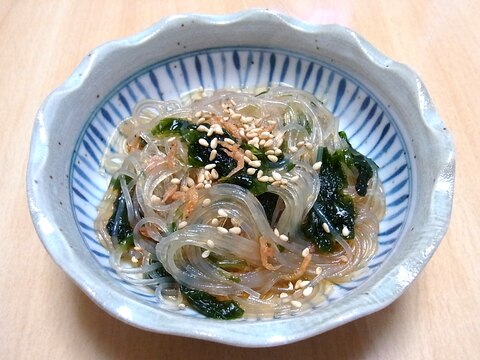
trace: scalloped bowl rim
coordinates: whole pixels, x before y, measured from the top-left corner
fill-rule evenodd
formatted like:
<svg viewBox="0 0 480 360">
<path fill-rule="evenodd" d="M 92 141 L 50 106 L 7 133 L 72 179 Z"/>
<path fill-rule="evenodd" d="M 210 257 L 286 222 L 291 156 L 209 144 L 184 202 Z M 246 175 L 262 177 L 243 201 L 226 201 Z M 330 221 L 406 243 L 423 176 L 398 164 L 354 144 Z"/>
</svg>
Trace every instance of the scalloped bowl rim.
<svg viewBox="0 0 480 360">
<path fill-rule="evenodd" d="M 53 259 L 94 302 L 114 316 L 137 327 L 156 332 L 190 337 L 247 347 L 262 347 L 286 344 L 313 336 L 384 308 L 400 296 L 425 266 L 445 234 L 450 216 L 453 195 L 454 165 L 453 141 L 436 111 L 427 92 L 418 76 L 406 66 L 395 62 L 382 54 L 354 32 L 338 25 L 311 25 L 275 12 L 255 9 L 233 14 L 213 16 L 193 14 L 179 15 L 167 18 L 133 36 L 104 44 L 94 50 L 86 57 L 65 82 L 48 96 L 37 113 L 33 131 L 27 175 L 28 202 L 34 225 L 45 247 Z M 425 133 L 442 146 L 437 146 L 437 160 L 434 171 L 436 179 L 427 198 L 430 202 L 430 207 L 425 216 L 427 228 L 433 230 L 430 234 L 414 231 L 409 236 L 421 236 L 423 246 L 421 254 L 406 250 L 403 258 L 395 259 L 388 270 L 382 274 L 376 273 L 365 286 L 361 286 L 354 299 L 337 303 L 336 308 L 320 316 L 295 317 L 254 322 L 223 322 L 209 319 L 185 318 L 179 323 L 178 315 L 165 312 L 153 315 L 151 308 L 124 296 L 124 291 L 108 287 L 109 278 L 88 267 L 75 251 L 81 251 L 70 247 L 66 235 L 56 228 L 56 220 L 42 202 L 44 198 L 35 188 L 38 175 L 45 175 L 45 168 L 54 155 L 49 151 L 50 131 L 55 123 L 59 122 L 57 110 L 71 100 L 94 75 L 95 69 L 118 52 L 134 52 L 137 46 L 147 46 L 149 42 L 158 41 L 162 33 L 171 30 L 183 22 L 190 21 L 214 27 L 235 24 L 254 20 L 261 20 L 304 35 L 318 34 L 339 37 L 350 45 L 361 60 L 367 62 L 370 70 L 374 69 L 398 78 L 406 92 L 413 97 L 414 110 Z M 262 336 L 266 328 L 269 335 Z M 293 333 L 287 329 L 299 329 Z M 72 260 L 77 260 L 75 267 Z"/>
</svg>

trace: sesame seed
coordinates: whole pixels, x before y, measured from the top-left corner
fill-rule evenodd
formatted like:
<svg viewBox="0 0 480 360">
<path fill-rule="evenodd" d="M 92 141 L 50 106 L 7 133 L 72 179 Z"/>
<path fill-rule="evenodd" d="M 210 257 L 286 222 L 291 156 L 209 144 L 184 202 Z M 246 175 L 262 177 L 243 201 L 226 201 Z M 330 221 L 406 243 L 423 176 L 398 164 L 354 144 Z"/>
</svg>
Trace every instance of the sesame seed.
<svg viewBox="0 0 480 360">
<path fill-rule="evenodd" d="M 213 218 L 211 221 L 212 226 L 218 226 L 220 222 L 217 218 Z"/>
<path fill-rule="evenodd" d="M 132 255 L 131 260 L 133 263 L 138 263 L 139 260 L 134 256 L 133 257 Z"/>
<path fill-rule="evenodd" d="M 260 146 L 264 146 L 264 145 L 266 142 L 267 141 L 263 139 L 261 140 L 260 140 L 259 144 Z"/>
<path fill-rule="evenodd" d="M 202 255 L 201 253 L 202 258 L 208 258 L 210 255 L 210 250 L 204 250 L 206 251 L 202 252 Z"/>
<path fill-rule="evenodd" d="M 210 127 L 207 133 L 207 136 L 212 136 L 215 131 L 214 127 Z"/>
<path fill-rule="evenodd" d="M 181 310 L 185 310 L 186 309 L 186 305 L 182 303 L 178 304 L 178 309 Z"/>
<path fill-rule="evenodd" d="M 274 140 L 270 139 L 266 141 L 263 146 L 266 148 L 271 147 L 273 145 L 273 141 Z"/>
<path fill-rule="evenodd" d="M 277 180 L 281 180 L 282 179 L 282 175 L 279 173 L 275 171 L 273 171 L 272 174 L 273 179 L 279 181 Z"/>
<path fill-rule="evenodd" d="M 202 112 L 201 111 L 197 111 L 195 114 L 195 117 L 200 118 L 202 114 Z"/>
<path fill-rule="evenodd" d="M 205 169 L 208 170 L 214 169 L 216 166 L 216 164 L 209 164 L 205 166 Z"/>
<path fill-rule="evenodd" d="M 265 155 L 274 155 L 274 150 L 269 150 L 265 152 Z"/>
<path fill-rule="evenodd" d="M 235 107 L 237 105 L 236 102 L 232 99 L 230 99 L 230 103 Z"/>
<path fill-rule="evenodd" d="M 297 147 L 302 147 L 305 143 L 305 141 L 300 141 L 297 143 Z"/>
<path fill-rule="evenodd" d="M 243 157 L 245 162 L 248 164 L 252 161 L 248 156 L 244 155 Z"/>
<path fill-rule="evenodd" d="M 315 271 L 316 275 L 320 275 L 322 273 L 323 269 L 320 267 L 316 267 Z"/>
<path fill-rule="evenodd" d="M 260 134 L 260 138 L 269 138 L 270 134 L 271 136 L 270 132 L 266 131 L 265 131 Z"/>
<path fill-rule="evenodd" d="M 350 235 L 350 230 L 344 225 L 342 229 L 342 235 L 346 237 L 346 236 Z"/>
<path fill-rule="evenodd" d="M 245 137 L 245 130 L 242 128 L 239 129 L 240 136 Z"/>
<path fill-rule="evenodd" d="M 214 169 L 211 170 L 211 175 L 212 179 L 218 179 L 219 177 L 219 176 L 218 172 Z"/>
<path fill-rule="evenodd" d="M 245 155 L 251 159 L 253 159 L 253 155 L 254 156 L 252 152 L 250 150 L 246 150 L 245 153 Z"/>
<path fill-rule="evenodd" d="M 204 188 L 207 189 L 211 188 L 211 184 L 209 183 L 208 183 L 204 185 Z"/>
<path fill-rule="evenodd" d="M 281 181 L 273 181 L 272 184 L 273 186 L 277 186 L 281 185 Z"/>
<path fill-rule="evenodd" d="M 218 211 L 218 215 L 221 217 L 228 217 L 228 213 L 223 209 L 219 209 Z"/>
<path fill-rule="evenodd" d="M 211 176 L 211 175 L 209 171 L 205 171 L 204 174 L 205 181 L 203 182 L 210 180 Z"/>
<path fill-rule="evenodd" d="M 278 238 L 280 235 L 279 230 L 276 228 L 274 229 L 274 233 Z"/>
<path fill-rule="evenodd" d="M 216 133 L 214 134 L 220 135 L 224 135 L 224 132 L 222 128 L 220 127 L 216 127 L 214 131 Z"/>
<path fill-rule="evenodd" d="M 282 150 L 278 148 L 276 148 L 275 150 L 274 148 L 275 154 L 276 155 L 278 156 L 282 154 Z"/>
<path fill-rule="evenodd" d="M 205 207 L 210 205 L 211 203 L 211 199 L 207 198 L 205 198 L 202 203 L 202 206 Z"/>
<path fill-rule="evenodd" d="M 261 177 L 257 179 L 261 182 L 269 182 L 269 177 L 267 176 L 261 176 Z"/>
<path fill-rule="evenodd" d="M 344 262 L 348 262 L 348 257 L 344 255 L 343 254 L 340 258 L 340 261 Z"/>
<path fill-rule="evenodd" d="M 297 308 L 301 308 L 302 304 L 301 302 L 296 300 L 293 300 L 289 303 L 291 303 L 291 305 Z"/>
<path fill-rule="evenodd" d="M 309 150 L 313 149 L 313 144 L 309 142 L 308 141 L 305 145 L 305 147 Z"/>
<path fill-rule="evenodd" d="M 263 176 L 263 170 L 259 170 L 257 174 L 257 177 L 258 179 Z"/>
<path fill-rule="evenodd" d="M 312 167 L 313 169 L 313 170 L 317 171 L 321 168 L 322 162 L 320 161 L 315 163 L 314 163 Z"/>
<path fill-rule="evenodd" d="M 288 296 L 288 294 L 284 292 L 283 292 L 279 294 L 279 297 L 282 298 L 287 298 Z"/>
<path fill-rule="evenodd" d="M 181 229 L 188 225 L 187 221 L 183 221 L 178 224 L 178 229 Z"/>
<path fill-rule="evenodd" d="M 181 180 L 177 178 L 173 178 L 169 181 L 173 184 L 180 184 Z"/>
<path fill-rule="evenodd" d="M 302 288 L 301 287 L 302 280 L 298 279 L 300 280 L 297 280 L 294 286 L 295 290 L 296 289 Z"/>
<path fill-rule="evenodd" d="M 323 230 L 327 233 L 330 233 L 330 229 L 328 225 L 329 224 L 323 223 L 322 226 Z"/>
<path fill-rule="evenodd" d="M 248 164 L 252 167 L 259 168 L 261 165 L 261 161 L 259 160 L 256 160 L 252 161 Z"/>
<path fill-rule="evenodd" d="M 180 187 L 180 190 L 183 192 L 187 192 L 189 190 L 187 186 L 183 185 Z"/>
<path fill-rule="evenodd" d="M 230 116 L 236 115 L 235 114 L 235 113 L 233 109 L 229 108 L 228 109 Z"/>
<path fill-rule="evenodd" d="M 302 255 L 303 257 L 307 257 L 310 253 L 310 251 L 308 247 L 307 246 L 304 250 L 303 248 Z"/>
<path fill-rule="evenodd" d="M 225 138 L 224 141 L 227 143 L 232 145 L 235 144 L 235 141 L 229 138 Z"/>
<path fill-rule="evenodd" d="M 254 138 L 258 137 L 258 133 L 254 131 L 250 131 L 246 133 L 246 137 L 250 139 L 254 139 Z"/>
<path fill-rule="evenodd" d="M 150 201 L 151 199 L 151 203 L 155 204 L 156 202 L 157 204 L 161 202 L 161 200 L 158 196 L 154 195 L 152 195 Z"/>
<path fill-rule="evenodd" d="M 275 124 L 276 126 L 277 122 L 274 120 L 268 120 L 268 122 L 267 120 L 268 124 L 270 124 L 274 125 Z"/>
<path fill-rule="evenodd" d="M 212 149 L 216 149 L 218 143 L 218 139 L 216 138 L 215 138 L 211 141 L 210 146 Z"/>
<path fill-rule="evenodd" d="M 290 180 L 290 181 L 295 182 L 299 180 L 299 175 L 297 175 L 293 176 Z"/>
<path fill-rule="evenodd" d="M 208 147 L 209 145 L 209 143 L 203 138 L 202 138 L 198 140 L 198 143 L 203 146 Z"/>
<path fill-rule="evenodd" d="M 282 177 L 281 182 L 281 184 L 286 185 L 288 184 L 288 180 L 287 179 L 283 179 Z"/>
<path fill-rule="evenodd" d="M 270 176 L 269 177 L 268 181 L 271 182 L 275 181 L 274 180 L 274 178 Z"/>
<path fill-rule="evenodd" d="M 294 153 L 298 151 L 298 148 L 296 146 L 292 146 L 290 147 L 289 148 L 290 152 Z"/>
<path fill-rule="evenodd" d="M 209 156 L 209 161 L 212 161 L 216 158 L 217 154 L 217 150 L 213 149 L 215 150 L 212 150 Z"/>
<path fill-rule="evenodd" d="M 208 247 L 210 248 L 214 248 L 215 245 L 214 241 L 213 241 L 210 239 L 208 239 L 207 242 L 206 241 Z"/>
<path fill-rule="evenodd" d="M 239 120 L 242 116 L 242 115 L 238 113 L 234 113 L 236 114 L 231 115 L 231 119 L 234 120 Z"/>
<path fill-rule="evenodd" d="M 220 226 L 217 226 L 217 230 L 221 233 L 223 234 L 227 234 L 228 232 L 229 231 L 225 228 Z"/>
<path fill-rule="evenodd" d="M 283 234 L 282 234 L 279 236 L 280 240 L 284 241 L 288 241 L 289 240 L 288 236 L 287 236 Z"/>
<path fill-rule="evenodd" d="M 301 280 L 300 287 L 300 288 L 304 288 L 308 286 L 310 283 L 310 281 L 306 280 L 302 281 Z"/>
<path fill-rule="evenodd" d="M 253 168 L 248 168 L 247 170 L 247 174 L 250 175 L 254 175 L 257 169 Z"/>
<path fill-rule="evenodd" d="M 274 155 L 267 155 L 267 157 L 271 162 L 275 162 L 274 163 L 278 161 L 278 157 Z"/>
<path fill-rule="evenodd" d="M 206 126 L 202 125 L 198 126 L 197 130 L 201 132 L 208 132 L 208 128 Z"/>
<path fill-rule="evenodd" d="M 201 117 L 196 123 L 198 125 L 199 125 L 205 122 L 205 120 L 206 122 L 205 117 Z"/>
<path fill-rule="evenodd" d="M 167 142 L 171 142 L 175 140 L 177 138 L 175 137 L 170 137 L 167 141 Z"/>
<path fill-rule="evenodd" d="M 203 183 L 203 182 L 205 179 L 205 175 L 203 172 L 199 174 L 197 178 L 197 182 L 199 183 Z"/>
<path fill-rule="evenodd" d="M 195 185 L 195 181 L 190 177 L 187 177 L 187 186 L 189 187 L 193 187 Z"/>
<path fill-rule="evenodd" d="M 314 289 L 310 286 L 308 287 L 307 287 L 303 290 L 302 294 L 303 292 L 303 296 L 307 297 L 312 294 L 313 290 Z"/>
<path fill-rule="evenodd" d="M 239 235 L 241 232 L 242 231 L 240 227 L 236 226 L 229 229 L 229 231 L 230 233 Z"/>
<path fill-rule="evenodd" d="M 231 218 L 231 222 L 234 226 L 238 226 L 240 225 L 240 221 L 239 220 L 235 218 Z"/>
<path fill-rule="evenodd" d="M 293 284 L 294 283 L 290 282 L 289 281 L 287 290 L 293 290 L 294 289 Z"/>
<path fill-rule="evenodd" d="M 195 187 L 196 189 L 200 189 L 204 188 L 204 184 L 202 183 L 198 183 Z"/>
</svg>

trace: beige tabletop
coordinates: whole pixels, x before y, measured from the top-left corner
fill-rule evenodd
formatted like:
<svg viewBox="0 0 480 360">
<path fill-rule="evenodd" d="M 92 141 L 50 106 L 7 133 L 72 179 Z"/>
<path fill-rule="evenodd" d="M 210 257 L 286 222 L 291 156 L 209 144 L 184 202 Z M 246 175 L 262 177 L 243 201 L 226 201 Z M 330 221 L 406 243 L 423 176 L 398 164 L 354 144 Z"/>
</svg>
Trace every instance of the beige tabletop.
<svg viewBox="0 0 480 360">
<path fill-rule="evenodd" d="M 7 359 L 214 359 L 475 359 L 480 359 L 480 269 L 476 260 L 480 255 L 480 191 L 478 182 L 480 150 L 480 2 L 476 0 L 330 1 L 221 1 L 98 0 L 92 1 L 70 0 L 0 0 L 0 121 L 4 126 L 0 132 L 1 140 L 0 231 L 1 236 L 0 277 L 0 359 Z M 446 236 L 426 268 L 404 295 L 384 310 L 307 340 L 273 349 L 243 349 L 196 340 L 150 333 L 136 329 L 113 318 L 92 303 L 52 261 L 36 235 L 28 212 L 25 179 L 31 131 L 36 111 L 45 97 L 66 78 L 89 50 L 109 40 L 126 36 L 142 30 L 167 15 L 189 12 L 228 13 L 252 7 L 267 8 L 280 11 L 314 23 L 338 23 L 349 27 L 363 35 L 385 54 L 414 68 L 424 81 L 456 143 L 457 166 L 454 204 L 451 223 Z"/>
</svg>

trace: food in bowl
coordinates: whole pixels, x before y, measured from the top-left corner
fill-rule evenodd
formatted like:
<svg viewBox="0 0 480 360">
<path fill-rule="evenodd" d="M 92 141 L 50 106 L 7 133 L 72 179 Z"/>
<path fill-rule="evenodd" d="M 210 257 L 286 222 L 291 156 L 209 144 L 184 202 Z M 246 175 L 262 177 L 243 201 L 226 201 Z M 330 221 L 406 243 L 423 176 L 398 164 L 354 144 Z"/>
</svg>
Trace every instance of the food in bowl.
<svg viewBox="0 0 480 360">
<path fill-rule="evenodd" d="M 122 279 L 134 285 L 152 287 L 159 301 L 173 309 L 184 309 L 186 304 L 205 316 L 220 319 L 233 319 L 241 317 L 279 317 L 300 312 L 322 302 L 331 282 L 342 283 L 349 279 L 374 256 L 377 248 L 379 223 L 385 212 L 385 197 L 375 163 L 352 148 L 345 134 L 339 131 L 339 122 L 322 102 L 307 92 L 289 87 L 276 86 L 256 94 L 220 89 L 204 96 L 190 94 L 183 103 L 176 101 L 145 100 L 137 104 L 131 116 L 121 122 L 110 141 L 103 162 L 103 169 L 111 181 L 100 207 L 95 227 L 99 240 L 110 252 L 110 264 Z"/>
</svg>

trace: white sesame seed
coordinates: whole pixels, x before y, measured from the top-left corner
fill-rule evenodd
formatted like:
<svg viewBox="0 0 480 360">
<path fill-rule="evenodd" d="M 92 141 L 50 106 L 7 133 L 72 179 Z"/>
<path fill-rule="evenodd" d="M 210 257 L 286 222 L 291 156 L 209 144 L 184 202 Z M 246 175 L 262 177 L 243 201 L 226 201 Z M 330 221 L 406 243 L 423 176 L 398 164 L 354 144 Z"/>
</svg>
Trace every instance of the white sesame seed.
<svg viewBox="0 0 480 360">
<path fill-rule="evenodd" d="M 186 309 L 186 305 L 182 303 L 178 304 L 178 309 L 181 310 L 185 310 Z"/>
<path fill-rule="evenodd" d="M 218 139 L 216 138 L 215 138 L 211 141 L 210 146 L 212 149 L 216 149 L 218 143 Z"/>
<path fill-rule="evenodd" d="M 294 283 L 290 282 L 289 281 L 287 290 L 293 290 L 294 288 L 293 284 Z"/>
<path fill-rule="evenodd" d="M 317 171 L 321 168 L 322 162 L 320 161 L 315 163 L 314 163 L 312 167 L 313 169 L 313 170 Z"/>
<path fill-rule="evenodd" d="M 210 250 L 207 250 L 203 251 L 201 255 L 203 259 L 204 258 L 208 258 L 210 255 Z"/>
<path fill-rule="evenodd" d="M 306 280 L 302 281 L 301 280 L 300 287 L 300 288 L 304 288 L 308 286 L 310 283 L 310 281 Z"/>
<path fill-rule="evenodd" d="M 266 142 L 267 141 L 263 139 L 261 140 L 260 140 L 259 144 L 260 146 L 264 146 L 264 145 Z"/>
<path fill-rule="evenodd" d="M 180 187 L 180 190 L 183 192 L 187 192 L 189 190 L 187 186 L 183 185 Z"/>
<path fill-rule="evenodd" d="M 196 123 L 198 125 L 199 125 L 205 122 L 205 117 L 201 117 Z"/>
<path fill-rule="evenodd" d="M 284 292 L 281 292 L 279 295 L 280 298 L 287 298 L 288 296 L 288 294 Z"/>
<path fill-rule="evenodd" d="M 316 267 L 315 271 L 316 275 L 320 275 L 322 273 L 323 269 L 320 267 Z"/>
<path fill-rule="evenodd" d="M 294 153 L 298 151 L 298 148 L 296 146 L 292 146 L 290 147 L 289 148 L 290 152 Z"/>
<path fill-rule="evenodd" d="M 211 225 L 214 226 L 218 226 L 220 222 L 217 218 L 213 218 L 211 221 Z"/>
<path fill-rule="evenodd" d="M 297 147 L 302 147 L 305 143 L 305 141 L 300 141 L 297 143 Z"/>
<path fill-rule="evenodd" d="M 197 130 L 201 132 L 208 132 L 208 128 L 206 126 L 202 125 L 198 126 Z"/>
<path fill-rule="evenodd" d="M 242 231 L 240 227 L 236 226 L 231 228 L 230 227 L 229 232 L 233 234 L 237 234 L 237 235 L 241 233 L 241 231 Z"/>
<path fill-rule="evenodd" d="M 310 286 L 309 286 L 305 288 L 302 293 L 303 293 L 303 296 L 307 297 L 312 294 L 313 290 L 314 289 Z"/>
<path fill-rule="evenodd" d="M 247 170 L 247 174 L 250 175 L 254 175 L 257 170 L 258 169 L 252 168 L 248 168 Z"/>
<path fill-rule="evenodd" d="M 288 184 L 288 180 L 287 179 L 283 179 L 282 177 L 281 182 L 282 185 L 287 185 Z"/>
<path fill-rule="evenodd" d="M 344 225 L 342 229 L 342 235 L 346 237 L 346 236 L 350 235 L 350 230 Z"/>
<path fill-rule="evenodd" d="M 296 300 L 293 300 L 289 303 L 291 303 L 291 305 L 297 308 L 301 308 L 302 304 L 301 302 Z"/>
<path fill-rule="evenodd" d="M 195 181 L 190 177 L 187 177 L 187 181 L 186 179 L 187 185 L 189 187 L 193 187 L 195 185 Z"/>
<path fill-rule="evenodd" d="M 266 141 L 263 145 L 265 148 L 271 147 L 273 145 L 273 141 L 274 140 L 270 139 Z"/>
<path fill-rule="evenodd" d="M 313 144 L 309 142 L 308 141 L 305 145 L 305 147 L 309 150 L 313 149 Z"/>
<path fill-rule="evenodd" d="M 300 280 L 297 280 L 294 286 L 295 290 L 296 289 L 302 288 L 301 287 L 302 280 L 298 279 Z"/>
<path fill-rule="evenodd" d="M 218 209 L 218 215 L 221 217 L 228 217 L 228 213 L 223 209 Z"/>
<path fill-rule="evenodd" d="M 240 221 L 236 218 L 231 218 L 231 222 L 234 226 L 238 226 L 240 225 Z"/>
<path fill-rule="evenodd" d="M 283 234 L 282 234 L 279 236 L 280 240 L 284 241 L 288 241 L 289 239 L 287 235 Z"/>
<path fill-rule="evenodd" d="M 278 156 L 282 154 L 282 150 L 278 148 L 277 148 L 273 151 L 275 151 L 275 155 L 277 155 Z"/>
<path fill-rule="evenodd" d="M 265 152 L 265 155 L 274 155 L 274 150 L 269 150 Z"/>
<path fill-rule="evenodd" d="M 223 129 L 219 126 L 214 128 L 216 129 L 214 130 L 215 134 L 220 135 L 224 135 L 224 133 Z"/>
<path fill-rule="evenodd" d="M 252 152 L 251 151 L 247 149 L 246 151 L 245 149 L 245 155 L 251 159 L 253 159 L 253 155 L 254 156 Z"/>
<path fill-rule="evenodd" d="M 211 188 L 211 184 L 209 183 L 208 183 L 204 185 L 204 188 L 207 189 Z"/>
<path fill-rule="evenodd" d="M 211 199 L 207 198 L 205 198 L 202 203 L 202 206 L 205 207 L 210 205 L 211 203 Z"/>
<path fill-rule="evenodd" d="M 330 229 L 328 225 L 329 224 L 323 223 L 322 222 L 322 226 L 323 230 L 327 233 L 330 233 Z"/>
<path fill-rule="evenodd" d="M 227 143 L 232 145 L 235 144 L 235 141 L 229 138 L 225 138 L 224 141 Z"/>
<path fill-rule="evenodd" d="M 245 129 L 241 128 L 240 127 L 239 132 L 241 137 L 245 137 Z"/>
<path fill-rule="evenodd" d="M 169 181 L 173 184 L 180 184 L 181 180 L 177 178 L 173 178 Z"/>
<path fill-rule="evenodd" d="M 278 157 L 274 155 L 267 155 L 267 157 L 271 162 L 275 162 L 274 163 L 278 161 Z"/>
<path fill-rule="evenodd" d="M 348 257 L 344 255 L 343 254 L 340 258 L 340 261 L 344 262 L 348 262 Z"/>
<path fill-rule="evenodd" d="M 293 182 L 295 182 L 299 180 L 299 175 L 294 175 L 296 176 L 293 176 L 290 180 Z"/>
<path fill-rule="evenodd" d="M 252 161 L 248 156 L 244 155 L 243 157 L 245 162 L 248 164 Z"/>
<path fill-rule="evenodd" d="M 257 179 L 261 182 L 269 182 L 269 177 L 267 176 L 261 176 L 261 177 Z"/>
<path fill-rule="evenodd" d="M 282 179 L 282 175 L 279 173 L 275 171 L 273 171 L 272 174 L 273 179 L 279 181 L 277 180 L 281 180 Z"/>
<path fill-rule="evenodd" d="M 213 149 L 215 150 L 212 150 L 209 156 L 209 161 L 212 161 L 216 158 L 217 154 L 217 150 Z"/>
<path fill-rule="evenodd" d="M 195 117 L 200 118 L 202 116 L 202 112 L 201 111 L 197 111 L 195 114 Z"/>
<path fill-rule="evenodd" d="M 205 166 L 205 169 L 208 170 L 214 169 L 216 166 L 216 164 L 209 164 Z"/>
<path fill-rule="evenodd" d="M 278 180 L 272 182 L 273 187 L 274 186 L 278 186 L 281 185 L 281 181 L 276 181 Z"/>
<path fill-rule="evenodd" d="M 198 183 L 195 187 L 196 189 L 200 189 L 204 188 L 204 184 L 202 183 Z"/>
<path fill-rule="evenodd" d="M 261 165 L 261 161 L 259 160 L 256 160 L 252 161 L 248 164 L 252 167 L 259 168 Z"/>
<path fill-rule="evenodd" d="M 150 200 L 152 204 L 159 204 L 161 201 L 161 199 L 157 196 L 156 195 L 152 195 Z"/>
<path fill-rule="evenodd" d="M 270 176 L 269 177 L 268 181 L 271 182 L 275 181 L 274 180 L 274 178 Z"/>
<path fill-rule="evenodd" d="M 202 172 L 198 175 L 197 179 L 197 183 L 203 183 L 203 182 L 205 179 L 205 174 Z"/>
<path fill-rule="evenodd" d="M 231 104 L 235 107 L 237 105 L 235 101 L 233 100 L 235 99 L 229 99 Z"/>
<path fill-rule="evenodd" d="M 177 138 L 175 137 L 170 137 L 167 141 L 167 142 L 171 142 L 175 140 Z"/>
<path fill-rule="evenodd" d="M 209 145 L 209 143 L 203 138 L 202 138 L 198 140 L 198 143 L 203 146 L 208 147 Z"/>
<path fill-rule="evenodd" d="M 307 257 L 310 253 L 310 251 L 308 247 L 307 246 L 304 250 L 303 248 L 302 255 L 303 257 Z"/>
<path fill-rule="evenodd" d="M 276 228 L 274 229 L 274 233 L 278 238 L 280 235 L 279 230 Z"/>
<path fill-rule="evenodd" d="M 257 179 L 258 179 L 263 176 L 263 170 L 258 170 L 257 175 Z"/>
<path fill-rule="evenodd" d="M 242 115 L 238 113 L 234 113 L 236 114 L 231 115 L 231 119 L 234 120 L 239 120 L 242 116 Z"/>
<path fill-rule="evenodd" d="M 212 179 L 218 179 L 219 177 L 219 176 L 218 172 L 214 169 L 211 170 L 211 175 Z"/>
<path fill-rule="evenodd" d="M 187 221 L 183 221 L 178 224 L 178 229 L 181 229 L 188 225 Z"/>
<path fill-rule="evenodd" d="M 133 263 L 137 263 L 140 261 L 134 256 L 133 257 L 132 255 L 131 260 Z"/>
<path fill-rule="evenodd" d="M 207 180 L 210 180 L 211 176 L 210 171 L 206 171 L 204 172 L 204 176 L 205 180 L 204 181 L 205 183 L 209 181 Z"/>
<path fill-rule="evenodd" d="M 223 234 L 227 234 L 228 232 L 229 231 L 225 228 L 220 226 L 217 226 L 217 230 L 221 233 Z"/>
<path fill-rule="evenodd" d="M 215 245 L 214 241 L 213 241 L 210 239 L 208 239 L 207 242 L 206 241 L 208 247 L 210 248 L 214 248 Z"/>
<path fill-rule="evenodd" d="M 207 136 L 212 136 L 215 131 L 214 127 L 210 127 L 207 133 Z"/>
</svg>

